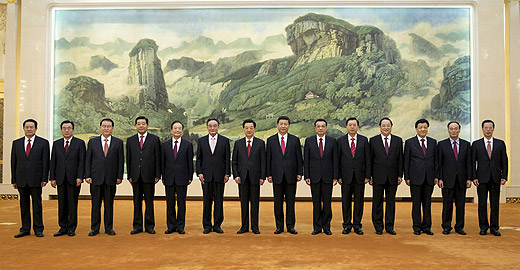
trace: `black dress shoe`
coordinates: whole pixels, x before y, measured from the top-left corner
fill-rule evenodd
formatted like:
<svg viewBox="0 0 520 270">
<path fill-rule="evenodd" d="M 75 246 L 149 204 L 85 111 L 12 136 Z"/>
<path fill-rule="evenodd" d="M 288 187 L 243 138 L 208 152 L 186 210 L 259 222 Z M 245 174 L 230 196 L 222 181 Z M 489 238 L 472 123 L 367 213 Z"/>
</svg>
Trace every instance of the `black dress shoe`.
<svg viewBox="0 0 520 270">
<path fill-rule="evenodd" d="M 324 230 L 324 234 L 328 235 L 332 235 L 332 232 L 329 230 Z"/>
<path fill-rule="evenodd" d="M 88 236 L 94 236 L 100 233 L 98 232 L 100 231 L 95 231 L 93 230 L 89 232 Z"/>
<path fill-rule="evenodd" d="M 355 233 L 359 235 L 363 235 L 365 233 L 361 230 L 363 229 L 357 229 L 359 230 L 355 230 Z"/>
<path fill-rule="evenodd" d="M 487 234 L 487 230 L 480 230 L 479 234 L 482 235 L 486 235 Z"/>
<path fill-rule="evenodd" d="M 242 234 L 248 232 L 248 230 L 245 230 L 241 229 L 237 231 L 237 234 Z"/>
<path fill-rule="evenodd" d="M 68 233 L 64 231 L 59 230 L 61 231 L 59 231 L 52 236 L 57 237 L 64 235 L 65 235 Z"/>
<path fill-rule="evenodd" d="M 203 234 L 209 234 L 211 232 L 211 228 L 206 228 L 203 230 Z"/>
<path fill-rule="evenodd" d="M 170 234 L 176 231 L 175 229 L 167 229 L 165 232 L 165 234 Z"/>
<path fill-rule="evenodd" d="M 71 237 L 76 235 L 74 231 L 69 231 L 68 233 L 68 237 L 69 235 Z"/>
<path fill-rule="evenodd" d="M 132 235 L 137 234 L 142 232 L 142 229 L 134 229 L 129 233 Z"/>
<path fill-rule="evenodd" d="M 343 229 L 342 234 L 348 234 L 352 231 L 349 229 L 345 229 L 347 228 Z"/>
<path fill-rule="evenodd" d="M 376 231 L 377 236 L 378 235 L 382 235 L 382 231 Z"/>
<path fill-rule="evenodd" d="M 43 237 L 44 236 L 43 232 L 35 232 L 35 236 L 38 237 Z"/>
<path fill-rule="evenodd" d="M 18 238 L 30 235 L 30 232 L 21 232 L 19 233 L 13 236 L 16 238 Z"/>
<path fill-rule="evenodd" d="M 257 230 L 253 230 L 251 231 L 255 234 L 260 234 L 260 232 L 257 228 Z"/>
<path fill-rule="evenodd" d="M 446 235 L 450 234 L 450 230 L 446 229 L 445 228 L 442 232 L 442 234 Z"/>
<path fill-rule="evenodd" d="M 149 234 L 156 234 L 156 231 L 153 229 L 149 229 L 145 231 Z"/>
<path fill-rule="evenodd" d="M 299 233 L 293 228 L 292 228 L 288 230 L 288 232 L 295 235 Z"/>
<path fill-rule="evenodd" d="M 426 233 L 424 234 L 430 235 L 434 235 L 433 231 L 432 233 L 431 230 L 427 230 L 422 232 Z"/>
<path fill-rule="evenodd" d="M 456 234 L 457 233 L 461 235 L 466 235 L 467 233 L 462 229 L 458 230 L 456 230 Z"/>
<path fill-rule="evenodd" d="M 498 231 L 491 231 L 491 234 L 495 236 L 501 236 L 501 233 Z"/>
<path fill-rule="evenodd" d="M 416 235 L 420 235 L 421 233 L 421 231 L 414 231 L 413 234 Z"/>
<path fill-rule="evenodd" d="M 321 231 L 313 230 L 311 234 L 312 235 L 316 235 L 321 233 Z"/>
<path fill-rule="evenodd" d="M 185 234 L 185 230 L 183 229 L 179 229 L 177 230 L 178 234 Z"/>
<path fill-rule="evenodd" d="M 214 227 L 214 231 L 219 234 L 221 234 L 225 232 L 219 227 L 215 228 Z"/>
<path fill-rule="evenodd" d="M 112 236 L 116 234 L 114 230 L 109 230 L 104 232 L 106 233 L 104 234 L 111 235 Z"/>
<path fill-rule="evenodd" d="M 396 234 L 395 230 L 387 230 L 387 234 L 388 233 L 392 235 L 396 235 Z"/>
<path fill-rule="evenodd" d="M 274 232 L 274 234 L 280 234 L 284 231 L 280 229 L 276 229 Z"/>
</svg>

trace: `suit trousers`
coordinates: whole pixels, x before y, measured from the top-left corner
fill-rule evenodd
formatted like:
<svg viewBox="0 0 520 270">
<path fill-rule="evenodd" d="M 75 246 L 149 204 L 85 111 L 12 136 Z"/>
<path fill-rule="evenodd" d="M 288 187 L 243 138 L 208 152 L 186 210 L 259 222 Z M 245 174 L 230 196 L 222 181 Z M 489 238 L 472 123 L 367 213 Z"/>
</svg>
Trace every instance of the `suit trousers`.
<svg viewBox="0 0 520 270">
<path fill-rule="evenodd" d="M 456 231 L 460 230 L 464 228 L 465 204 L 466 186 L 462 187 L 458 181 L 458 175 L 455 180 L 456 180 L 454 188 L 443 188 L 442 191 L 443 200 L 442 221 L 442 225 L 441 225 L 444 230 L 452 230 L 452 225 L 451 227 L 453 212 L 453 204 L 455 201 L 456 213 L 456 218 L 455 229 Z"/>
<path fill-rule="evenodd" d="M 360 184 L 356 182 L 355 174 L 353 172 L 352 178 L 352 182 L 349 184 L 345 183 L 346 179 L 343 179 L 343 183 L 341 186 L 342 201 L 343 223 L 343 228 L 349 230 L 353 229 L 358 230 L 362 228 L 362 224 L 361 223 L 363 215 L 364 201 L 364 195 L 365 185 L 364 183 Z M 352 201 L 354 201 L 354 208 L 352 212 Z"/>
<path fill-rule="evenodd" d="M 311 188 L 311 192 L 313 204 L 313 230 L 321 232 L 323 230 L 330 231 L 330 224 L 332 217 L 331 201 L 333 185 L 332 183 L 324 183 L 321 179 L 319 183 L 310 183 Z"/>
<path fill-rule="evenodd" d="M 491 180 L 487 183 L 479 183 L 479 186 L 477 188 L 478 202 L 478 206 L 479 226 L 481 230 L 499 231 L 499 211 L 500 189 L 500 183 L 496 183 Z M 487 206 L 488 194 L 489 192 L 490 211 L 491 209 L 489 222 L 488 224 L 487 210 Z"/>
<path fill-rule="evenodd" d="M 31 226 L 31 210 L 30 212 L 31 199 L 32 197 L 33 217 L 33 230 L 36 232 L 43 232 L 44 229 L 42 213 L 42 198 L 41 200 L 42 188 L 40 187 L 17 187 L 20 197 L 20 207 L 22 226 L 20 229 L 20 232 L 30 232 Z"/>
<path fill-rule="evenodd" d="M 77 186 L 66 181 L 65 180 L 62 184 L 57 186 L 58 200 L 58 223 L 60 227 L 60 232 L 75 232 L 77 226 L 78 204 L 78 199 L 81 188 L 81 186 Z"/>
<path fill-rule="evenodd" d="M 284 198 L 286 205 L 286 222 L 287 230 L 294 229 L 295 225 L 295 205 L 296 183 L 288 183 L 284 173 L 283 177 L 282 182 L 278 184 L 273 183 L 274 207 L 274 211 L 277 230 L 284 230 L 284 219 L 283 204 Z"/>
<path fill-rule="evenodd" d="M 417 231 L 427 231 L 431 230 L 432 223 L 431 216 L 431 196 L 433 192 L 434 186 L 427 184 L 425 179 L 424 184 L 420 185 L 410 185 L 410 190 L 412 202 L 412 214 L 413 228 L 414 232 Z M 421 217 L 421 205 L 422 207 L 422 220 Z"/>
<path fill-rule="evenodd" d="M 154 229 L 155 225 L 154 212 L 154 205 L 155 183 L 154 181 L 147 183 L 143 182 L 141 175 L 137 181 L 132 183 L 133 194 L 134 214 L 133 225 L 133 229 L 138 230 L 143 230 L 143 212 L 142 208 L 143 197 L 146 205 L 144 220 L 144 227 L 146 231 Z"/>
<path fill-rule="evenodd" d="M 225 183 L 221 182 L 215 182 L 213 178 L 212 181 L 202 184 L 203 196 L 203 228 L 214 228 L 212 229 L 220 228 L 224 218 L 223 209 L 223 198 Z M 214 217 L 213 227 L 211 223 L 212 206 L 214 202 L 213 219 Z"/>
<path fill-rule="evenodd" d="M 167 211 L 166 215 L 167 219 L 167 228 L 170 230 L 178 230 L 176 231 L 184 230 L 185 226 L 186 206 L 186 202 L 187 186 L 178 186 L 175 184 L 171 186 L 165 186 L 166 196 Z M 177 201 L 177 212 L 175 207 Z"/>
<path fill-rule="evenodd" d="M 259 230 L 258 226 L 259 214 L 259 204 L 260 190 L 259 179 L 257 179 L 255 184 L 250 183 L 252 181 L 249 177 L 249 173 L 247 173 L 246 179 L 241 179 L 241 184 L 238 185 L 240 201 L 241 203 L 241 215 L 242 221 L 241 230 L 247 231 L 249 228 L 249 204 L 251 204 L 251 208 L 250 212 L 251 218 L 251 230 Z"/>
<path fill-rule="evenodd" d="M 101 185 L 97 185 L 91 184 L 90 189 L 92 199 L 91 220 L 91 230 L 95 231 L 99 231 L 101 222 L 101 204 L 104 203 L 104 218 L 105 232 L 113 229 L 113 211 L 114 199 L 116 191 L 116 186 L 107 185 L 105 182 Z"/>
<path fill-rule="evenodd" d="M 389 183 L 388 178 L 385 184 L 373 184 L 373 191 L 372 214 L 372 222 L 376 231 L 382 232 L 383 230 L 390 231 L 394 230 L 395 212 L 395 201 L 396 193 L 398 185 Z M 383 201 L 386 201 L 386 205 L 383 224 Z"/>
</svg>

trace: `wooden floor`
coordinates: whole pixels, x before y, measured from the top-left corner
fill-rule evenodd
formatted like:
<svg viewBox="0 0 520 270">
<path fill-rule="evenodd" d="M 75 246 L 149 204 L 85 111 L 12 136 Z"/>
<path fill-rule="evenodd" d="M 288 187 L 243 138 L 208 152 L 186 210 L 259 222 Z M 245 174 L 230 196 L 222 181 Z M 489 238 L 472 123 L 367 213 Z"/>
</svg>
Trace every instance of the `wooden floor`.
<svg viewBox="0 0 520 270">
<path fill-rule="evenodd" d="M 79 204 L 79 224 L 76 237 L 52 237 L 57 230 L 57 200 L 44 201 L 45 238 L 38 238 L 33 235 L 17 239 L 12 236 L 18 232 L 20 222 L 18 201 L 0 201 L 0 269 L 226 269 L 285 269 L 289 268 L 306 269 L 512 269 L 520 269 L 520 204 L 501 204 L 500 212 L 501 237 L 478 235 L 477 205 L 469 203 L 466 210 L 466 237 L 456 234 L 442 235 L 441 222 L 442 203 L 432 203 L 434 236 L 412 235 L 411 222 L 411 202 L 398 202 L 395 228 L 397 235 L 376 235 L 371 222 L 371 203 L 365 203 L 363 226 L 366 235 L 341 235 L 341 202 L 333 202 L 332 236 L 320 235 L 312 236 L 312 204 L 308 202 L 296 202 L 296 228 L 298 235 L 283 234 L 274 236 L 273 202 L 260 202 L 260 236 L 249 233 L 241 235 L 235 234 L 240 226 L 240 207 L 238 201 L 225 201 L 224 206 L 225 219 L 222 227 L 225 233 L 221 235 L 214 233 L 202 235 L 202 201 L 187 201 L 186 235 L 175 234 L 165 235 L 165 201 L 157 201 L 155 205 L 157 235 L 144 234 L 130 235 L 132 227 L 132 201 L 119 199 L 115 203 L 115 219 L 114 226 L 117 236 L 109 236 L 102 233 L 94 237 L 87 237 L 90 226 L 90 200 L 81 200 Z"/>
</svg>

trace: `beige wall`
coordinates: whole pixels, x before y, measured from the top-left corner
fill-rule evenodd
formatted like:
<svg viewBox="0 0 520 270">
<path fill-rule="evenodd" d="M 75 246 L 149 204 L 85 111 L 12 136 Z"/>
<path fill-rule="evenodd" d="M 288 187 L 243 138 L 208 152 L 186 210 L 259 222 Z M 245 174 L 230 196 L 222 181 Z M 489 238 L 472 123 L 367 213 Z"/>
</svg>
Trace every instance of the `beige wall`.
<svg viewBox="0 0 520 270">
<path fill-rule="evenodd" d="M 52 38 L 50 30 L 49 6 L 59 3 L 59 5 L 78 4 L 91 5 L 92 1 L 85 0 L 67 1 L 42 0 L 38 1 L 19 0 L 17 5 L 21 4 L 20 13 L 15 4 L 8 4 L 8 18 L 6 50 L 5 107 L 4 119 L 5 123 L 3 151 L 6 157 L 10 156 L 11 141 L 22 134 L 20 122 L 27 118 L 34 118 L 40 121 L 38 134 L 47 138 L 51 136 L 50 115 L 52 106 L 50 98 L 51 94 L 49 65 L 51 56 L 47 45 Z M 502 1 L 492 0 L 458 1 L 405 1 L 399 1 L 400 5 L 435 4 L 443 5 L 462 4 L 473 4 L 475 9 L 474 40 L 474 105 L 472 139 L 482 136 L 478 127 L 481 120 L 489 118 L 496 121 L 496 137 L 506 139 L 511 153 L 518 152 L 520 148 L 520 143 L 512 142 L 506 132 L 506 126 L 511 127 L 510 134 L 515 134 L 520 128 L 518 117 L 511 117 L 512 123 L 508 123 L 506 104 L 511 103 L 511 116 L 518 115 L 520 96 L 519 43 L 514 41 L 511 50 L 511 71 L 509 79 L 511 87 L 510 96 L 506 96 L 505 56 L 504 43 L 504 5 Z M 510 180 L 502 197 L 520 197 L 520 181 L 515 179 L 520 173 L 520 168 L 511 167 Z M 511 40 L 520 40 L 518 9 L 518 1 L 510 5 L 516 9 L 510 13 Z M 392 3 L 392 1 L 366 1 L 327 1 L 336 5 L 378 5 Z M 9 184 L 10 174 L 9 170 L 4 170 L 3 176 L 6 184 L 0 186 L 0 194 L 14 192 Z M 118 188 L 118 195 L 130 195 L 132 191 L 127 181 Z M 228 183 L 225 196 L 237 196 L 237 189 L 235 183 Z M 201 195 L 201 188 L 197 181 L 189 187 L 189 195 Z M 309 188 L 301 182 L 297 196 L 310 196 Z M 269 183 L 262 187 L 262 196 L 272 196 L 272 188 Z M 232 1 L 217 1 L 208 6 L 237 5 Z M 398 196 L 409 196 L 409 189 L 402 185 L 398 191 Z M 291 2 L 270 2 L 264 1 L 265 5 L 271 6 L 275 5 L 290 6 Z M 46 187 L 43 194 L 55 194 L 55 190 L 50 187 Z M 162 185 L 157 185 L 157 195 L 165 194 Z M 311 6 L 316 5 L 317 1 L 299 1 Z M 243 6 L 251 6 L 252 0 L 238 3 Z M 176 1 L 156 1 L 169 5 L 175 5 Z M 477 196 L 473 187 L 468 193 L 468 196 Z M 81 194 L 88 194 L 88 188 L 85 183 Z M 367 196 L 371 196 L 371 189 L 368 185 L 366 191 Z M 337 187 L 334 191 L 334 196 L 341 196 Z M 440 191 L 435 189 L 434 196 L 440 197 Z M 192 1 L 190 5 L 196 5 L 201 1 Z M 119 0 L 108 1 L 116 5 Z M 516 161 L 515 157 L 511 157 L 512 165 Z M 17 23 L 21 25 L 17 31 Z M 139 5 L 138 1 L 125 1 L 134 2 Z M 15 41 L 19 38 L 19 44 Z"/>
</svg>

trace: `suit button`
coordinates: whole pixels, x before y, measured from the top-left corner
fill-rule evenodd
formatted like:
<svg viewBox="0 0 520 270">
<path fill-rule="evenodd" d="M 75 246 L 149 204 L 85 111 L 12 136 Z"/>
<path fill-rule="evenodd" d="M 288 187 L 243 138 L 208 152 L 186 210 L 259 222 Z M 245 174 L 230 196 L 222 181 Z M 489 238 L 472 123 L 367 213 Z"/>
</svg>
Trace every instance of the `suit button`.
<svg viewBox="0 0 520 270">
<path fill-rule="evenodd" d="M 138 165 L 139 168 L 142 166 Z"/>
<path fill-rule="evenodd" d="M 142 158 L 139 159 L 142 160 Z"/>
<path fill-rule="evenodd" d="M 143 153 L 141 150 L 140 153 Z"/>
</svg>

